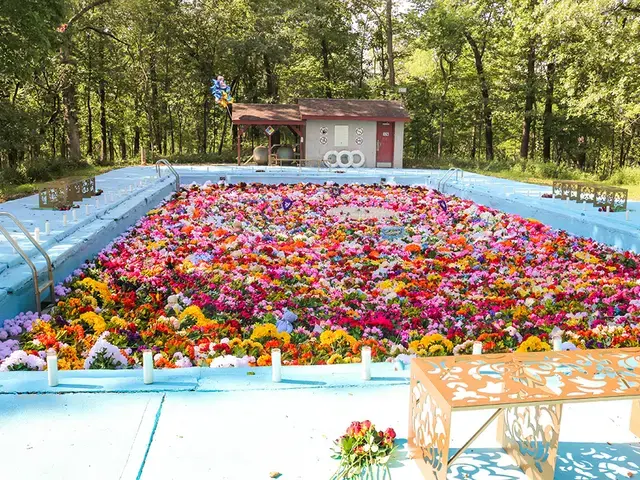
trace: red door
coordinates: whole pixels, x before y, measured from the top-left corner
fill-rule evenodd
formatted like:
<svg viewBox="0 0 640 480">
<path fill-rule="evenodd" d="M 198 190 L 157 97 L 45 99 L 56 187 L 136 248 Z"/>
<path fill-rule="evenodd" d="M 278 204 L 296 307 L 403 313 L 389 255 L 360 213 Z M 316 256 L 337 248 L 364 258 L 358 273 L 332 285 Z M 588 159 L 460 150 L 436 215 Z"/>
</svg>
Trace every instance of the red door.
<svg viewBox="0 0 640 480">
<path fill-rule="evenodd" d="M 377 122 L 377 144 L 376 167 L 393 167 L 394 143 L 394 123 L 390 122 Z"/>
</svg>

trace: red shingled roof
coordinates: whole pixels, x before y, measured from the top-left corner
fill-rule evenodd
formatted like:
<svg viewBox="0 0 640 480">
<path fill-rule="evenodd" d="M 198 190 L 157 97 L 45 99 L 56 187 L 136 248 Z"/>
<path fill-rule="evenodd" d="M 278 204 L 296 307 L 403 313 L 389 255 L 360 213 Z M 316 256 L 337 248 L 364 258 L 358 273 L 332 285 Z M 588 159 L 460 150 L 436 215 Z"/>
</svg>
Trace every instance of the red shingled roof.
<svg viewBox="0 0 640 480">
<path fill-rule="evenodd" d="M 298 105 L 286 104 L 251 104 L 235 103 L 232 109 L 232 122 L 238 124 L 303 124 Z"/>
<path fill-rule="evenodd" d="M 304 124 L 304 120 L 309 119 L 329 120 L 334 119 L 345 119 L 371 121 L 409 121 L 410 119 L 401 102 L 381 100 L 333 99 L 300 99 L 297 104 L 249 104 L 237 103 L 233 105 L 232 121 L 236 124 L 264 124 L 283 125 Z"/>
<path fill-rule="evenodd" d="M 401 103 L 396 101 L 376 100 L 342 99 L 300 99 L 298 102 L 302 119 L 318 119 L 351 118 L 365 119 L 369 120 L 406 121 L 410 120 L 409 116 Z"/>
</svg>

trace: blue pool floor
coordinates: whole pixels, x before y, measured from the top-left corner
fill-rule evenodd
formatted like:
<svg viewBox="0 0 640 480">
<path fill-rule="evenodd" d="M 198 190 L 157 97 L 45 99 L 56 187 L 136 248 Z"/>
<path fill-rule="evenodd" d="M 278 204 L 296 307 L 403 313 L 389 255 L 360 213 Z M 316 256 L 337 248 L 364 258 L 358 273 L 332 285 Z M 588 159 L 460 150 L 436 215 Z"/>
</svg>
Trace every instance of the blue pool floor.
<svg viewBox="0 0 640 480">
<path fill-rule="evenodd" d="M 400 444 L 391 469 L 393 480 L 416 480 L 421 478 L 414 461 L 406 458 L 407 414 L 409 388 L 405 385 L 372 385 L 366 388 L 348 387 L 328 389 L 260 390 L 241 392 L 165 392 L 120 394 L 0 395 L 0 451 L 2 455 L 2 478 L 37 478 L 42 480 L 113 479 L 181 480 L 188 478 L 204 478 L 218 480 L 251 480 L 268 479 L 271 472 L 280 472 L 282 480 L 327 480 L 338 465 L 330 457 L 333 440 L 341 435 L 351 421 L 369 419 L 380 428 L 394 427 Z M 628 430 L 630 402 L 571 404 L 564 409 L 556 479 L 623 479 L 640 472 L 640 443 Z M 526 479 L 497 443 L 494 426 L 486 430 L 450 471 L 448 479 Z M 458 447 L 491 415 L 489 411 L 454 413 L 452 439 L 453 448 Z"/>
</svg>

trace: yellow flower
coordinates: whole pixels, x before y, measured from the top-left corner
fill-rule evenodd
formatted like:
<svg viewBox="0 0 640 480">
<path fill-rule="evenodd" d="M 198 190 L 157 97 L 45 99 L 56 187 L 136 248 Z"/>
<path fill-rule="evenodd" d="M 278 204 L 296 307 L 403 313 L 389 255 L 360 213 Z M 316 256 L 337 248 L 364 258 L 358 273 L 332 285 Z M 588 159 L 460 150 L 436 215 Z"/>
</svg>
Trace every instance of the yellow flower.
<svg viewBox="0 0 640 480">
<path fill-rule="evenodd" d="M 241 339 L 237 337 L 230 340 L 229 345 L 229 347 L 233 348 L 234 347 L 242 344 L 243 343 Z"/>
<path fill-rule="evenodd" d="M 419 340 L 415 340 L 411 342 L 410 342 L 408 346 L 409 350 L 410 350 L 417 353 L 421 346 L 421 341 Z"/>
<path fill-rule="evenodd" d="M 251 339 L 259 339 L 267 337 L 271 338 L 272 337 L 277 337 L 278 335 L 277 329 L 275 325 L 271 323 L 267 323 L 265 324 L 261 324 L 256 326 L 252 332 Z"/>
<path fill-rule="evenodd" d="M 291 336 L 290 335 L 288 332 L 281 332 L 279 335 L 283 343 L 290 343 Z"/>
<path fill-rule="evenodd" d="M 262 355 L 258 358 L 257 363 L 258 366 L 267 366 L 271 364 L 271 356 L 267 354 L 263 355 Z"/>
<path fill-rule="evenodd" d="M 429 335 L 425 335 L 422 340 L 421 342 L 423 346 L 427 347 L 432 344 L 438 342 L 442 341 L 444 337 L 440 334 L 435 334 Z"/>
<path fill-rule="evenodd" d="M 434 344 L 435 345 L 431 345 L 428 349 L 428 353 L 433 356 L 437 356 L 442 355 L 445 353 L 444 347 L 442 345 Z"/>
<path fill-rule="evenodd" d="M 181 312 L 179 319 L 181 322 L 188 317 L 193 317 L 196 321 L 196 325 L 200 326 L 204 326 L 213 322 L 208 320 L 203 313 L 199 307 L 195 305 L 190 305 Z"/>
<path fill-rule="evenodd" d="M 80 320 L 86 323 L 93 329 L 95 333 L 99 335 L 106 330 L 106 323 L 102 316 L 98 315 L 94 312 L 87 312 L 80 315 Z"/>
<path fill-rule="evenodd" d="M 331 345 L 335 337 L 334 332 L 331 330 L 326 330 L 321 333 L 320 338 L 320 344 Z"/>
<path fill-rule="evenodd" d="M 523 341 L 519 346 L 516 351 L 519 352 L 531 352 L 548 351 L 552 349 L 549 344 L 540 340 L 540 338 L 536 336 L 532 336 Z"/>
<path fill-rule="evenodd" d="M 103 301 L 106 302 L 111 299 L 111 295 L 108 287 L 106 283 L 99 282 L 89 277 L 87 277 L 82 280 L 79 283 L 93 292 L 99 294 Z"/>
<path fill-rule="evenodd" d="M 32 328 L 31 332 L 33 335 L 38 334 L 43 334 L 51 335 L 55 336 L 55 333 L 50 323 L 38 319 L 32 324 Z"/>
<path fill-rule="evenodd" d="M 111 324 L 115 327 L 120 328 L 124 328 L 127 326 L 127 322 L 119 317 L 117 316 L 113 316 L 110 321 Z"/>
<path fill-rule="evenodd" d="M 337 364 L 342 363 L 343 357 L 342 359 L 342 355 L 335 353 L 337 354 L 334 354 L 328 359 L 327 364 Z"/>
</svg>

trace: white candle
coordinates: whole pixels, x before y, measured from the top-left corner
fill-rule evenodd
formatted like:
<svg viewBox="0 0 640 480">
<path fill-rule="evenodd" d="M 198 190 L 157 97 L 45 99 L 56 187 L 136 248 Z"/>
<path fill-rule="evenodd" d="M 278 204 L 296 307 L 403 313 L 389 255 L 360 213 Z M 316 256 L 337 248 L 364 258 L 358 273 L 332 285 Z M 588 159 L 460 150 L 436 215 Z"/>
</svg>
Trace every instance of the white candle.
<svg viewBox="0 0 640 480">
<path fill-rule="evenodd" d="M 86 216 L 89 216 L 90 214 L 90 206 L 91 205 L 87 204 L 85 206 L 85 212 Z"/>
<path fill-rule="evenodd" d="M 560 335 L 555 335 L 553 338 L 553 350 L 556 351 L 562 351 L 562 339 Z"/>
<path fill-rule="evenodd" d="M 483 349 L 483 345 L 482 342 L 478 341 L 475 341 L 473 344 L 473 350 L 472 354 L 474 355 L 478 355 L 482 354 Z"/>
<path fill-rule="evenodd" d="M 271 349 L 272 375 L 272 381 L 276 383 L 281 382 L 282 378 L 281 355 L 280 349 Z"/>
<path fill-rule="evenodd" d="M 63 226 L 67 227 L 68 221 L 67 215 L 65 212 L 63 215 Z"/>
<path fill-rule="evenodd" d="M 113 202 L 114 200 L 114 196 L 113 192 L 110 192 L 109 195 L 110 202 Z"/>
<path fill-rule="evenodd" d="M 72 220 L 73 222 L 77 222 L 77 211 L 74 207 L 74 209 L 72 209 Z"/>
<path fill-rule="evenodd" d="M 95 203 L 96 208 L 99 208 L 100 204 L 100 200 L 98 199 L 96 199 L 96 205 Z"/>
<path fill-rule="evenodd" d="M 367 346 L 363 346 L 361 351 L 362 373 L 362 379 L 367 381 L 371 379 L 371 347 Z"/>
<path fill-rule="evenodd" d="M 581 210 L 586 211 L 586 203 L 583 204 L 583 209 Z"/>
<path fill-rule="evenodd" d="M 36 241 L 36 242 L 40 242 L 40 230 L 37 226 L 34 230 L 34 237 Z"/>
<path fill-rule="evenodd" d="M 144 350 L 143 353 L 143 378 L 145 384 L 152 384 L 154 380 L 154 369 L 153 352 L 150 350 Z"/>
<path fill-rule="evenodd" d="M 133 190 L 133 185 L 129 185 L 129 192 L 132 192 Z"/>
<path fill-rule="evenodd" d="M 45 235 L 50 235 L 50 224 L 49 220 L 46 220 L 45 223 Z"/>
<path fill-rule="evenodd" d="M 47 363 L 48 381 L 48 385 L 53 388 L 59 384 L 58 373 L 58 361 L 56 352 L 52 349 L 47 350 Z"/>
<path fill-rule="evenodd" d="M 627 221 L 629 221 L 629 211 L 627 208 L 625 215 L 626 222 Z"/>
</svg>

